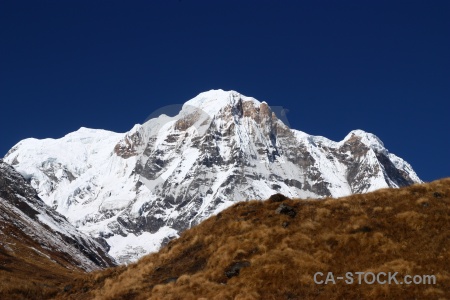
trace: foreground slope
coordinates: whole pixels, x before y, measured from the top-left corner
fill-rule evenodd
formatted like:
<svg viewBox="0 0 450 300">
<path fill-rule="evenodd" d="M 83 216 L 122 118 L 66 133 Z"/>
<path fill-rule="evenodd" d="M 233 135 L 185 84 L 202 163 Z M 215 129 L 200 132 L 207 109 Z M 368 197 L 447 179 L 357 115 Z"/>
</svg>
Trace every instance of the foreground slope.
<svg viewBox="0 0 450 300">
<path fill-rule="evenodd" d="M 7 153 L 5 160 L 27 178 L 45 202 L 62 214 L 75 226 L 98 240 L 102 239 L 111 247 L 109 253 L 120 262 L 127 262 L 154 251 L 184 230 L 239 201 L 247 199 L 264 199 L 275 193 L 282 193 L 289 197 L 307 198 L 338 197 L 389 187 L 401 187 L 421 181 L 408 163 L 388 151 L 375 135 L 359 130 L 351 131 L 340 143 L 289 128 L 268 104 L 232 91 L 212 90 L 200 94 L 176 109 L 172 118 L 161 113 L 123 134 L 102 130 L 82 128 L 59 139 L 27 139 L 20 142 Z"/>
<path fill-rule="evenodd" d="M 329 198 L 317 201 L 285 199 L 277 194 L 266 201 L 252 201 L 238 203 L 181 234 L 180 238 L 172 241 L 158 253 L 152 254 L 127 267 L 123 266 L 90 274 L 84 278 L 72 281 L 72 291 L 59 293 L 58 298 L 71 299 L 288 299 L 448 299 L 450 295 L 450 233 L 448 229 L 450 222 L 450 178 L 424 184 L 416 184 L 402 189 L 388 189 L 336 199 Z M 347 285 L 342 281 L 326 285 L 315 284 L 313 277 L 316 272 L 332 272 L 337 276 L 344 276 L 346 272 L 398 272 L 397 277 L 400 283 L 405 275 L 436 275 L 436 285 L 358 284 L 355 277 L 355 283 Z"/>
<path fill-rule="evenodd" d="M 49 208 L 44 203 L 37 195 L 35 190 L 10 166 L 0 160 L 0 299 L 28 299 L 32 298 L 41 299 L 55 292 L 59 284 L 86 271 L 91 271 L 114 266 L 114 260 L 106 254 L 106 250 L 91 238 L 79 232 L 61 215 Z"/>
</svg>

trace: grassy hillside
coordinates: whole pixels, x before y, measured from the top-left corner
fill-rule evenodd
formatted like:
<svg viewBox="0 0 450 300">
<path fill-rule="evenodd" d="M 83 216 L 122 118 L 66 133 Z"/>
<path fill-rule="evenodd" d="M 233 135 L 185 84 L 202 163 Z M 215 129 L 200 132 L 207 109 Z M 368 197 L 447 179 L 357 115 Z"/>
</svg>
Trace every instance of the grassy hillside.
<svg viewBox="0 0 450 300">
<path fill-rule="evenodd" d="M 10 300 L 31 299 L 48 299 L 53 297 L 75 278 L 84 274 L 81 268 L 77 268 L 70 260 L 65 253 L 53 252 L 50 251 L 38 243 L 34 238 L 27 235 L 19 228 L 14 224 L 3 222 L 0 217 L 0 299 Z M 12 212 L 5 210 L 0 204 L 0 213 L 2 216 Z M 0 201 L 5 201 L 1 197 Z"/>
<path fill-rule="evenodd" d="M 33 244 L 33 240 L 5 224 L 1 226 L 0 261 L 0 299 L 243 299 L 449 299 L 450 293 L 450 178 L 426 184 L 415 185 L 401 189 L 389 189 L 337 199 L 310 200 L 286 199 L 278 195 L 266 201 L 252 201 L 239 203 L 182 234 L 180 238 L 171 242 L 159 252 L 145 257 L 134 265 L 122 266 L 88 274 L 69 266 L 57 253 L 51 255 L 37 251 L 41 246 Z M 421 285 L 407 284 L 358 284 L 358 275 L 353 273 L 354 283 L 349 284 L 335 278 L 336 284 L 316 284 L 313 277 L 316 272 L 324 273 L 317 278 L 324 281 L 328 272 L 333 272 L 335 277 L 358 271 L 365 272 L 399 272 L 395 279 L 402 281 L 404 275 L 436 275 L 436 284 Z"/>
<path fill-rule="evenodd" d="M 338 199 L 327 199 L 316 201 L 284 199 L 280 196 L 272 196 L 268 201 L 252 201 L 239 203 L 182 234 L 180 238 L 171 242 L 159 252 L 145 257 L 135 264 L 89 274 L 72 282 L 70 291 L 60 293 L 57 298 L 70 299 L 291 299 L 431 299 L 450 299 L 450 178 L 426 184 L 422 184 L 400 189 L 384 189 L 368 194 L 360 194 Z M 337 276 L 344 276 L 346 272 L 398 272 L 397 279 L 403 281 L 403 275 L 436 275 L 435 285 L 393 284 L 358 284 L 356 273 L 353 285 L 337 279 L 335 284 L 316 284 L 313 276 L 318 271 L 326 275 L 318 278 L 324 280 L 328 271 Z"/>
</svg>

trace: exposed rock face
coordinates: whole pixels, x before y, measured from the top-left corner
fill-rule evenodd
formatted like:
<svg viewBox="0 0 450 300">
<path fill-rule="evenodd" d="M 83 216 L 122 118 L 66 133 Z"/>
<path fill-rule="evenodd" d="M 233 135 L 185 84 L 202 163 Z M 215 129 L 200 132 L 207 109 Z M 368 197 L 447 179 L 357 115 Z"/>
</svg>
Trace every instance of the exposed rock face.
<svg viewBox="0 0 450 300">
<path fill-rule="evenodd" d="M 47 206 L 38 196 L 35 190 L 27 183 L 25 179 L 10 166 L 0 160 L 0 237 L 0 245 L 12 254 L 18 246 L 18 244 L 27 246 L 41 255 L 47 256 L 50 263 L 61 264 L 69 268 L 79 268 L 89 271 L 116 265 L 114 261 L 99 244 L 89 237 L 79 232 L 61 215 Z"/>
<path fill-rule="evenodd" d="M 420 181 L 410 165 L 385 149 L 381 141 L 375 136 L 360 130 L 353 131 L 339 143 L 291 129 L 279 119 L 267 104 L 231 91 L 216 90 L 203 93 L 184 104 L 178 115 L 171 117 L 164 115 L 154 118 L 124 134 L 83 128 L 58 140 L 23 140 L 6 155 L 5 160 L 14 164 L 15 168 L 27 177 L 46 203 L 54 207 L 81 230 L 110 245 L 110 254 L 123 263 L 155 250 L 179 233 L 238 201 L 249 199 L 265 199 L 276 192 L 289 197 L 312 198 L 331 196 L 335 197 L 367 192 L 386 187 L 399 187 Z"/>
</svg>

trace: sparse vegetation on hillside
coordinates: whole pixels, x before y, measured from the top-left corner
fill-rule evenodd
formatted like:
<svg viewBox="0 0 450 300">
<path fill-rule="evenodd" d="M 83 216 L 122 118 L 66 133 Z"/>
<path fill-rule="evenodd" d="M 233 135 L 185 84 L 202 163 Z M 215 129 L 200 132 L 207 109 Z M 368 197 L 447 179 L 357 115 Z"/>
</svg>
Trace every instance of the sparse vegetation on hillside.
<svg viewBox="0 0 450 300">
<path fill-rule="evenodd" d="M 54 297 L 59 291 L 63 290 L 67 283 L 84 274 L 81 268 L 78 268 L 68 261 L 64 253 L 52 252 L 45 249 L 31 237 L 27 236 L 24 232 L 11 224 L 0 222 L 0 299 L 4 300 L 39 299 L 49 299 Z M 7 213 L 0 208 L 0 214 Z"/>
<path fill-rule="evenodd" d="M 326 199 L 315 201 L 288 199 L 279 195 L 273 196 L 268 201 L 252 201 L 239 203 L 183 233 L 180 238 L 172 241 L 159 252 L 145 257 L 130 266 L 122 266 L 88 274 L 51 267 L 40 261 L 20 265 L 21 257 L 12 258 L 0 251 L 1 260 L 15 259 L 16 265 L 5 268 L 0 265 L 0 274 L 2 299 L 183 299 L 358 299 L 449 299 L 450 292 L 450 178 L 427 184 L 420 184 L 400 189 L 385 189 L 367 194 L 360 194 L 338 199 Z M 436 275 L 436 285 L 357 284 L 347 284 L 343 281 L 338 281 L 334 284 L 315 284 L 314 277 L 315 272 L 332 272 L 337 276 L 344 276 L 346 272 L 398 272 L 397 278 L 402 279 L 404 275 Z"/>
<path fill-rule="evenodd" d="M 285 199 L 276 196 L 266 201 L 252 201 L 239 203 L 182 234 L 180 238 L 172 241 L 158 253 L 146 256 L 136 263 L 127 267 L 122 266 L 90 274 L 71 283 L 73 287 L 70 291 L 59 293 L 58 298 L 79 299 L 314 299 L 445 299 L 450 296 L 450 178 L 427 184 L 419 184 L 400 189 L 384 189 L 372 193 L 355 195 L 343 198 L 314 201 Z M 325 285 L 316 284 L 313 277 L 316 272 L 332 272 L 337 276 L 344 276 L 346 272 L 398 272 L 397 278 L 402 279 L 404 275 L 436 275 L 436 285 L 400 285 L 354 283 L 349 285 L 342 281 Z"/>
</svg>

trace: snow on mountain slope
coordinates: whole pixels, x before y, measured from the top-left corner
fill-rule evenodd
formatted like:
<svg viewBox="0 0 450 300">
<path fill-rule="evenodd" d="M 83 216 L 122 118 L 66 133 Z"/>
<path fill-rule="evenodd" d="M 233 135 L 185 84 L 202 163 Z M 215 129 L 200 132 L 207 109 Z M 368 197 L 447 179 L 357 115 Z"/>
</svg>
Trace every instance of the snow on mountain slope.
<svg viewBox="0 0 450 300">
<path fill-rule="evenodd" d="M 61 215 L 51 209 L 37 196 L 36 192 L 17 171 L 0 159 L 0 232 L 1 238 L 0 245 L 13 254 L 20 248 L 28 248 L 30 252 L 34 251 L 50 259 L 49 263 L 54 263 L 71 269 L 78 268 L 90 271 L 115 265 L 114 260 L 106 254 L 106 249 L 91 238 L 81 233 Z"/>
<path fill-rule="evenodd" d="M 181 111 L 173 117 L 163 114 L 140 125 L 136 125 L 128 132 L 123 134 L 83 128 L 60 139 L 54 140 L 27 139 L 20 142 L 7 153 L 5 159 L 27 178 L 45 202 L 67 217 L 75 226 L 111 247 L 110 252 L 120 263 L 133 260 L 157 248 L 182 231 L 238 201 L 249 199 L 264 199 L 275 193 L 282 193 L 289 197 L 312 198 L 331 196 L 335 197 L 367 192 L 384 187 L 398 187 L 421 182 L 409 164 L 387 151 L 383 144 L 376 136 L 361 130 L 351 131 L 340 143 L 289 128 L 272 111 L 268 104 L 232 91 L 213 90 L 200 94 L 183 105 Z"/>
</svg>

